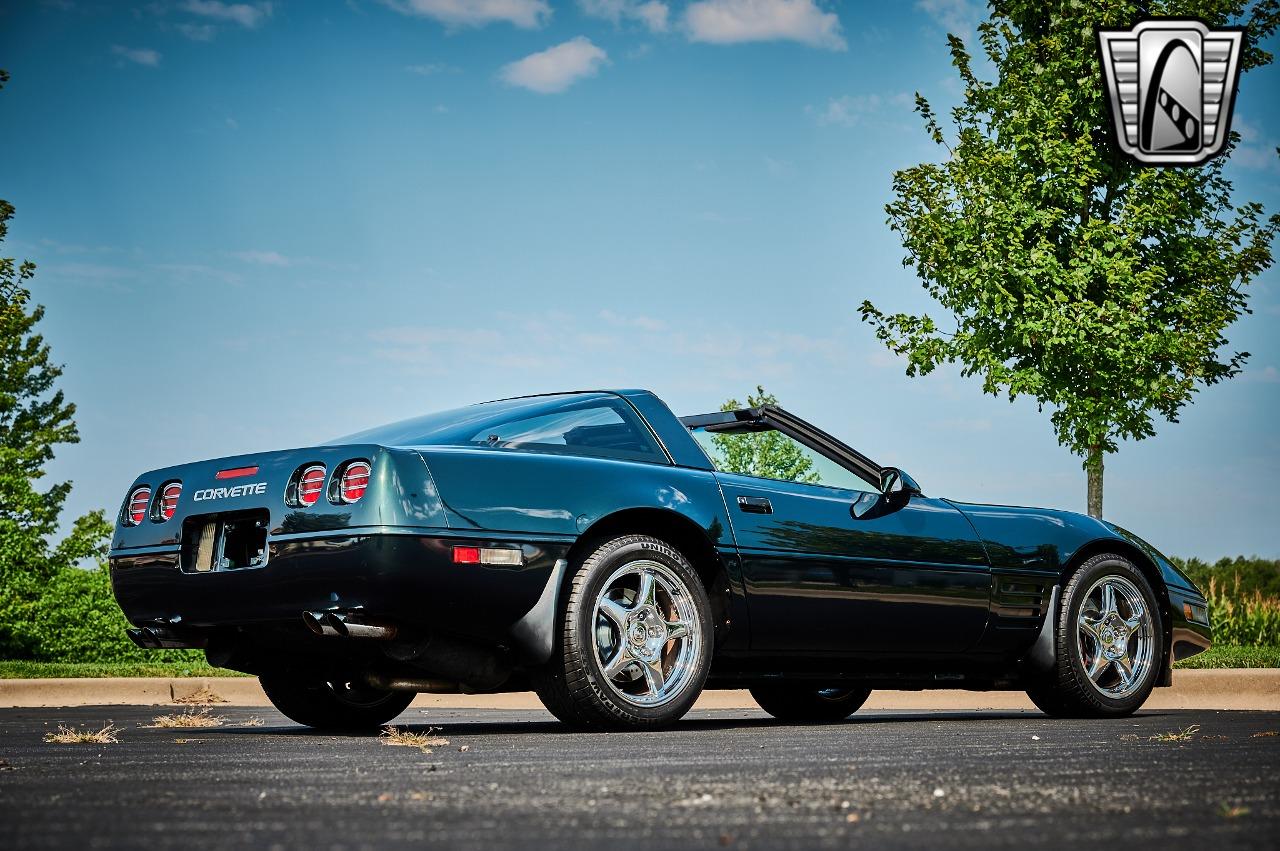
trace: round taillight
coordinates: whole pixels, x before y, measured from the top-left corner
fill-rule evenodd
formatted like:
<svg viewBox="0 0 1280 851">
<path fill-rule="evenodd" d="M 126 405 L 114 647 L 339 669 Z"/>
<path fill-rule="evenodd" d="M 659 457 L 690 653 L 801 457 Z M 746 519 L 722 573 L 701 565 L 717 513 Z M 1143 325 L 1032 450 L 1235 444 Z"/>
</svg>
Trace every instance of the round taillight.
<svg viewBox="0 0 1280 851">
<path fill-rule="evenodd" d="M 139 486 L 132 491 L 129 497 L 126 512 L 126 517 L 130 525 L 139 526 L 146 518 L 151 496 L 151 490 L 149 486 Z"/>
<path fill-rule="evenodd" d="M 174 516 L 182 489 L 181 482 L 171 482 L 162 487 L 158 504 L 157 520 L 161 522 L 166 521 Z"/>
<path fill-rule="evenodd" d="M 311 507 L 317 502 L 324 488 L 326 468 L 321 464 L 307 466 L 299 476 L 297 490 L 297 503 L 304 507 Z"/>
<path fill-rule="evenodd" d="M 367 488 L 371 471 L 370 463 L 363 461 L 353 461 L 347 463 L 343 469 L 338 490 L 340 501 L 344 503 L 354 503 L 363 497 Z"/>
</svg>

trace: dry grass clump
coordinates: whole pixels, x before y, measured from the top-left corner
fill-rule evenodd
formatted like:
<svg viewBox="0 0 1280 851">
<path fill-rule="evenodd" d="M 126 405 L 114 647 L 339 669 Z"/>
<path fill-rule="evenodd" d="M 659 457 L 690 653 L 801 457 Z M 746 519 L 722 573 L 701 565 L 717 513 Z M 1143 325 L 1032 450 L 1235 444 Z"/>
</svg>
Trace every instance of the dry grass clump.
<svg viewBox="0 0 1280 851">
<path fill-rule="evenodd" d="M 118 735 L 119 729 L 112 723 L 108 723 L 103 728 L 96 730 L 75 728 L 60 724 L 57 731 L 46 733 L 44 737 L 44 742 L 58 744 L 110 744 L 119 742 Z"/>
<path fill-rule="evenodd" d="M 434 735 L 440 729 L 432 727 L 423 732 L 417 733 L 403 730 L 394 726 L 385 726 L 378 739 L 385 745 L 415 747 L 425 754 L 431 754 L 433 747 L 446 746 L 450 743 L 447 739 Z"/>
<path fill-rule="evenodd" d="M 1149 741 L 1162 742 L 1186 742 L 1191 741 L 1200 729 L 1200 725 L 1196 724 L 1178 731 L 1157 734 L 1149 737 Z"/>
<path fill-rule="evenodd" d="M 204 728 L 220 726 L 228 719 L 224 716 L 214 716 L 208 706 L 203 706 L 197 709 L 193 707 L 181 713 L 161 715 L 154 718 L 152 725 L 144 725 L 148 728 Z"/>
<path fill-rule="evenodd" d="M 228 701 L 217 694 L 205 683 L 199 689 L 192 693 L 181 697 L 176 696 L 171 685 L 171 702 L 184 705 L 208 705 L 220 703 L 227 703 Z"/>
</svg>

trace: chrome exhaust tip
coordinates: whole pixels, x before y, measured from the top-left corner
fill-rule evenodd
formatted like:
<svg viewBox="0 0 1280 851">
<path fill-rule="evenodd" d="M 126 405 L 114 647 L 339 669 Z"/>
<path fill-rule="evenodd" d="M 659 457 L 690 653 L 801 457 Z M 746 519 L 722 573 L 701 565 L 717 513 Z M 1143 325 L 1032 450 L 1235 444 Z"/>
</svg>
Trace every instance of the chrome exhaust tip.
<svg viewBox="0 0 1280 851">
<path fill-rule="evenodd" d="M 347 617 L 342 620 L 343 634 L 355 638 L 365 638 L 379 640 L 389 640 L 394 639 L 397 633 L 397 628 L 392 625 L 380 623 L 364 622 Z"/>
<path fill-rule="evenodd" d="M 308 629 L 317 635 L 388 640 L 395 638 L 398 629 L 393 625 L 384 623 L 365 621 L 356 616 L 338 612 L 314 612 L 308 611 L 303 613 L 303 619 Z"/>
<path fill-rule="evenodd" d="M 303 613 L 302 617 L 305 624 L 314 634 L 321 636 L 334 636 L 342 634 L 329 624 L 327 620 L 328 616 L 326 613 L 312 612 L 308 611 Z"/>
</svg>

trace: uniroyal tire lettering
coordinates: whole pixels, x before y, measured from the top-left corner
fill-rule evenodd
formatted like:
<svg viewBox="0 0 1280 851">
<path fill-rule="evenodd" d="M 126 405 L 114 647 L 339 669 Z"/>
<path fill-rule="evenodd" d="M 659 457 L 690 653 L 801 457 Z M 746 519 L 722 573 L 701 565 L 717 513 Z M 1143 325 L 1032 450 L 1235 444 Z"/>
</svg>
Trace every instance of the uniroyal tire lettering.
<svg viewBox="0 0 1280 851">
<path fill-rule="evenodd" d="M 261 495 L 266 493 L 267 487 L 267 482 L 258 482 L 227 488 L 223 487 L 198 490 L 193 495 L 193 501 L 203 501 L 227 498 L 236 498 L 251 495 Z"/>
</svg>

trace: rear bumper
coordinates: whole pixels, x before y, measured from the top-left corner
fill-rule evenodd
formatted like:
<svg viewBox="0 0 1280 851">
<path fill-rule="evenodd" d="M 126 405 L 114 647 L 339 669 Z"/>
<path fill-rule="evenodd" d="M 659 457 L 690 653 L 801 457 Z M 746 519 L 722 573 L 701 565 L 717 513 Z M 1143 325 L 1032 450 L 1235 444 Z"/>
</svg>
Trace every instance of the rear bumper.
<svg viewBox="0 0 1280 851">
<path fill-rule="evenodd" d="M 109 556 L 114 593 L 127 618 L 137 627 L 165 626 L 195 637 L 225 628 L 278 624 L 300 625 L 304 611 L 352 611 L 409 627 L 455 634 L 498 645 L 512 641 L 512 629 L 537 606 L 571 543 L 567 541 L 473 538 L 370 529 L 280 537 L 269 540 L 269 557 L 265 566 L 197 573 L 181 569 L 179 548 L 150 547 L 143 550 L 116 550 Z M 452 547 L 461 544 L 476 546 L 521 546 L 523 564 L 508 566 L 453 564 Z"/>
</svg>

